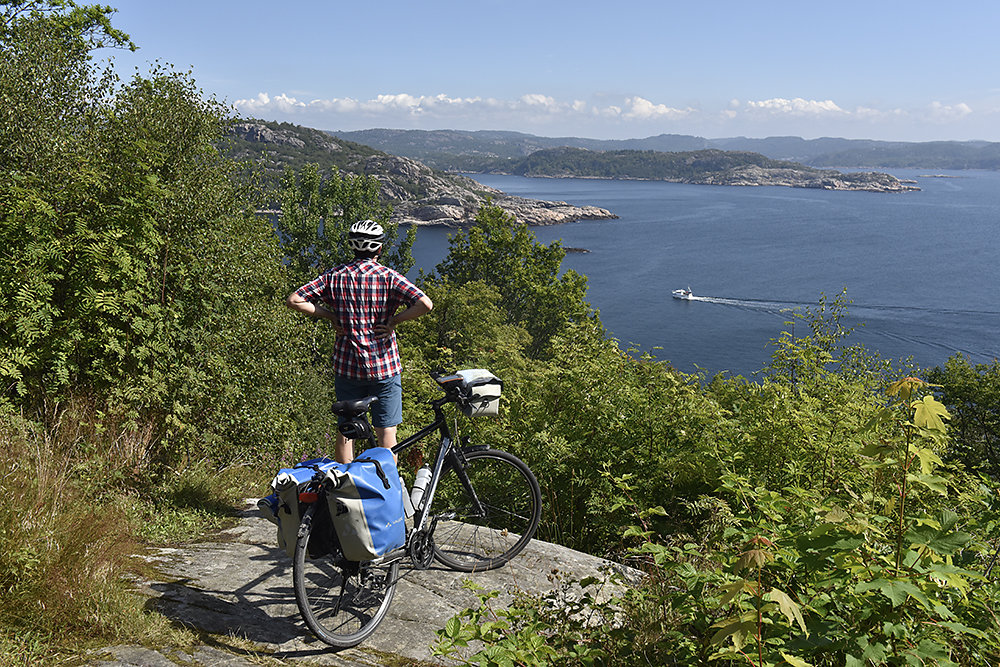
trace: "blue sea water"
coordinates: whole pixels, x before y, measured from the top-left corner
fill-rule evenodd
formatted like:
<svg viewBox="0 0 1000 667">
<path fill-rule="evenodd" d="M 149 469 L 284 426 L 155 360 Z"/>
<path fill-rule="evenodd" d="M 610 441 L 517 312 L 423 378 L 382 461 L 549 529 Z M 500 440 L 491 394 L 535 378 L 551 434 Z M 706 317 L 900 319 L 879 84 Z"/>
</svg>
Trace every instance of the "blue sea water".
<svg viewBox="0 0 1000 667">
<path fill-rule="evenodd" d="M 612 335 L 685 371 L 751 376 L 768 362 L 773 349 L 768 342 L 789 328 L 790 310 L 816 304 L 823 293 L 832 298 L 846 288 L 851 304 L 847 324 L 860 326 L 850 339 L 893 359 L 910 357 L 923 368 L 939 365 L 956 352 L 966 353 L 977 364 L 1000 356 L 1000 172 L 891 170 L 896 177 L 916 180 L 921 191 L 897 194 L 823 191 L 782 187 L 719 187 L 652 182 L 472 175 L 476 180 L 518 196 L 605 207 L 620 216 L 618 220 L 586 221 L 532 229 L 542 243 L 560 239 L 564 246 L 587 249 L 588 253 L 569 253 L 562 265 L 588 276 L 588 299 Z M 420 228 L 414 254 L 418 266 L 429 270 L 446 255 L 449 229 Z M 672 300 L 671 290 L 691 286 L 695 301 Z"/>
</svg>

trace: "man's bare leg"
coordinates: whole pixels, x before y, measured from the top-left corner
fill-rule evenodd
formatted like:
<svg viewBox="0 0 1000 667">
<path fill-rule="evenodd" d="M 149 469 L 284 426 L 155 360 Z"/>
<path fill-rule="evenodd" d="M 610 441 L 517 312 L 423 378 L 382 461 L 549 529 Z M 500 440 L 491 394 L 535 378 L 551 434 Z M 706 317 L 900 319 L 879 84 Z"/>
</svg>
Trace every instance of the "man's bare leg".
<svg viewBox="0 0 1000 667">
<path fill-rule="evenodd" d="M 353 449 L 353 440 L 348 439 L 342 434 L 338 432 L 335 443 L 335 460 L 340 463 L 345 464 L 350 463 L 353 459 L 354 454 Z"/>
<path fill-rule="evenodd" d="M 375 427 L 374 430 L 375 430 L 379 446 L 390 449 L 397 444 L 397 426 L 391 427 Z M 394 461 L 398 462 L 398 458 L 394 453 Z"/>
<path fill-rule="evenodd" d="M 340 463 L 346 464 L 351 462 L 354 457 L 353 440 L 350 440 L 338 432 L 335 444 L 335 460 Z M 397 444 L 397 427 L 373 427 L 376 433 L 378 445 L 390 449 Z M 398 459 L 394 454 L 394 460 Z"/>
</svg>

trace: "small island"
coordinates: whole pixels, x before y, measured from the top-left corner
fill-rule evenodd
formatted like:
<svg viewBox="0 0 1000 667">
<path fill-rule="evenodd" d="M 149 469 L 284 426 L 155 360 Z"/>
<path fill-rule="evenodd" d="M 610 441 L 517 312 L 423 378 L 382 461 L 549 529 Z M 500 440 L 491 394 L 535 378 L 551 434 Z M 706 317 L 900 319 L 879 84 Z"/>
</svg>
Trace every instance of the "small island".
<svg viewBox="0 0 1000 667">
<path fill-rule="evenodd" d="M 500 161 L 486 172 L 533 177 L 580 178 L 634 180 L 654 180 L 689 184 L 743 186 L 781 186 L 830 190 L 841 190 L 897 193 L 921 189 L 889 174 L 878 172 L 861 172 L 843 173 L 837 170 L 816 168 L 793 162 L 772 159 L 757 153 L 742 151 L 724 151 L 715 149 L 681 152 L 640 151 L 636 150 L 598 151 L 576 148 L 557 148 L 537 151 L 521 159 Z"/>
</svg>

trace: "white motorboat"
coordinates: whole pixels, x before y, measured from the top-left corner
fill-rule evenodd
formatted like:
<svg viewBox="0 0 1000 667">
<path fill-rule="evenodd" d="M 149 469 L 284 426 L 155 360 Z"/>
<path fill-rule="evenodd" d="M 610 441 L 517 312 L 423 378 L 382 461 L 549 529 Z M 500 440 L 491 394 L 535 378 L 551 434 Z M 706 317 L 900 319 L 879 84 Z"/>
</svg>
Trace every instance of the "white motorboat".
<svg viewBox="0 0 1000 667">
<path fill-rule="evenodd" d="M 687 289 L 677 289 L 672 291 L 672 296 L 676 299 L 690 300 L 694 297 L 691 290 L 689 286 Z"/>
</svg>

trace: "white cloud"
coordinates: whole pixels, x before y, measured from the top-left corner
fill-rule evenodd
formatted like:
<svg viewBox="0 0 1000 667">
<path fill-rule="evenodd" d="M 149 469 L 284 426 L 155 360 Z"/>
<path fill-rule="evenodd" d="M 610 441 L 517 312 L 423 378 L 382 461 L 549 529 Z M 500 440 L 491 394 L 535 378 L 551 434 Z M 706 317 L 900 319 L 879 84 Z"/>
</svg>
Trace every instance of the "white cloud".
<svg viewBox="0 0 1000 667">
<path fill-rule="evenodd" d="M 937 101 L 933 101 L 929 106 L 928 115 L 931 120 L 940 121 L 950 121 L 959 119 L 973 113 L 972 108 L 967 104 L 963 102 L 955 105 L 945 105 Z"/>
<path fill-rule="evenodd" d="M 692 108 L 682 109 L 673 108 L 663 104 L 656 104 L 641 97 L 636 96 L 626 99 L 626 105 L 627 109 L 622 116 L 627 119 L 640 119 L 644 120 L 660 118 L 679 118 L 687 116 L 694 112 Z"/>
<path fill-rule="evenodd" d="M 559 106 L 554 98 L 540 94 L 525 94 L 519 100 L 529 107 L 557 107 Z"/>
<path fill-rule="evenodd" d="M 767 100 L 747 102 L 747 108 L 751 110 L 758 110 L 782 114 L 801 115 L 812 115 L 834 113 L 845 113 L 833 100 L 822 101 L 799 98 L 788 99 L 784 98 L 772 98 Z"/>
<path fill-rule="evenodd" d="M 880 108 L 872 105 L 842 106 L 830 99 L 774 98 L 747 101 L 738 99 L 724 100 L 718 109 L 700 109 L 689 106 L 677 106 L 636 95 L 614 97 L 605 93 L 588 100 L 559 98 L 536 92 L 506 98 L 384 93 L 363 100 L 350 97 L 304 100 L 292 94 L 261 92 L 254 97 L 235 101 L 236 110 L 246 116 L 289 121 L 316 128 L 357 129 L 388 127 L 408 129 L 510 129 L 550 136 L 637 137 L 666 132 L 715 137 L 785 134 L 809 137 L 830 136 L 913 139 L 924 139 L 940 134 L 942 127 L 951 135 L 973 134 L 972 127 L 991 127 L 991 113 L 962 102 L 949 105 L 936 101 L 921 108 Z M 973 133 L 984 137 L 992 133 L 980 130 Z"/>
</svg>

